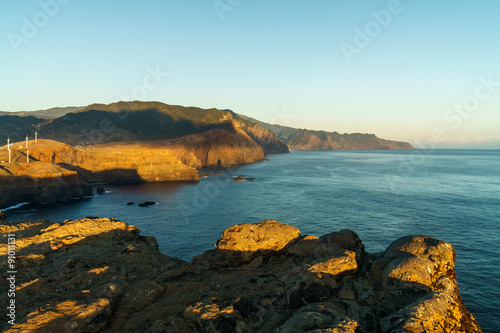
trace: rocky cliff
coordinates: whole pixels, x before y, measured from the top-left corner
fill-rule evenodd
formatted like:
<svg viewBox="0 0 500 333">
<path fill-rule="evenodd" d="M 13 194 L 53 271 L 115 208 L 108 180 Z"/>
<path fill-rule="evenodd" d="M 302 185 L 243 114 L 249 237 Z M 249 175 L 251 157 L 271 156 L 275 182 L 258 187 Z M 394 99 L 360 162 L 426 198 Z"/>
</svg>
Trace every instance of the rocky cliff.
<svg viewBox="0 0 500 333">
<path fill-rule="evenodd" d="M 148 147 L 131 144 L 123 144 L 115 147 L 99 146 L 76 148 L 60 142 L 49 140 L 37 140 L 39 142 L 29 141 L 30 153 L 32 160 L 56 164 L 69 170 L 77 171 L 80 178 L 87 182 L 145 182 L 168 181 L 199 181 L 198 172 L 193 168 L 183 164 L 167 149 L 159 147 Z M 26 148 L 21 148 L 13 150 L 13 161 L 21 163 L 26 161 Z M 7 160 L 5 148 L 0 151 L 0 157 Z M 16 143 L 13 147 L 17 147 L 21 143 Z"/>
<path fill-rule="evenodd" d="M 219 128 L 188 136 L 176 139 L 161 141 L 158 144 L 170 150 L 184 163 L 191 166 L 199 168 L 203 166 L 230 166 L 254 163 L 265 159 L 265 152 L 261 145 L 255 142 L 241 127 L 239 122 L 235 120 L 231 120 L 220 125 Z"/>
<path fill-rule="evenodd" d="M 141 141 L 133 143 L 109 143 L 86 147 L 81 148 L 90 153 L 102 150 L 107 151 L 120 151 L 124 149 L 130 150 L 135 146 L 137 150 L 150 151 L 169 151 L 176 158 L 184 164 L 194 168 L 211 167 L 225 167 L 253 163 L 264 160 L 265 154 L 261 146 L 251 139 L 247 133 L 242 130 L 238 121 L 233 120 L 223 123 L 216 129 L 209 130 L 199 133 L 175 139 L 151 141 Z"/>
<path fill-rule="evenodd" d="M 149 182 L 178 181 L 199 181 L 199 175 L 196 169 L 186 165 L 176 158 L 172 151 L 161 147 L 157 148 L 135 144 L 121 144 L 119 145 L 110 147 L 106 146 L 94 146 L 82 148 L 83 152 L 83 161 L 75 166 L 67 166 L 75 168 L 84 179 L 91 182 L 130 182 L 134 183 Z"/>
<path fill-rule="evenodd" d="M 84 146 L 115 142 L 121 142 L 142 141 L 146 142 L 181 138 L 185 142 L 190 135 L 197 139 L 197 134 L 217 129 L 224 131 L 228 129 L 227 123 L 236 121 L 245 123 L 242 129 L 247 132 L 256 143 L 267 153 L 288 152 L 287 146 L 270 131 L 253 129 L 254 124 L 244 120 L 228 110 L 210 109 L 172 105 L 156 102 L 135 102 L 120 102 L 107 105 L 101 104 L 93 104 L 77 112 L 70 113 L 39 126 L 39 132 L 45 138 L 49 138 L 73 145 Z M 244 154 L 246 146 L 242 146 L 242 150 L 240 154 Z M 223 145 L 224 141 L 217 143 Z M 253 159 L 250 155 L 247 159 Z M 222 139 L 226 138 L 222 134 Z"/>
<path fill-rule="evenodd" d="M 290 152 L 288 146 L 273 133 L 269 130 L 264 128 L 258 124 L 247 124 L 243 123 L 243 127 L 246 132 L 252 139 L 262 147 L 267 154 L 286 153 Z"/>
<path fill-rule="evenodd" d="M 284 126 L 266 123 L 243 115 L 238 115 L 243 118 L 256 123 L 264 128 L 269 130 L 285 143 L 293 150 L 308 150 L 312 151 L 321 150 L 377 150 L 400 149 L 413 149 L 412 145 L 406 142 L 402 142 L 382 139 L 373 134 L 355 133 L 350 134 L 346 133 L 342 134 L 335 132 L 319 131 L 304 129 L 300 129 Z"/>
<path fill-rule="evenodd" d="M 189 263 L 160 254 L 154 237 L 141 236 L 137 228 L 114 219 L 88 219 L 52 223 L 48 221 L 0 223 L 0 253 L 6 266 L 7 235 L 15 235 L 16 250 L 15 303 L 16 309 L 15 326 L 10 326 L 4 319 L 2 330 L 9 332 L 359 332 L 483 332 L 462 302 L 454 273 L 455 253 L 451 244 L 426 236 L 408 236 L 395 241 L 383 253 L 371 254 L 366 252 L 358 236 L 350 230 L 333 232 L 321 237 L 303 236 L 297 228 L 274 221 L 237 225 L 226 229 L 214 249 L 201 254 Z M 9 282 L 4 278 L 0 282 L 2 304 L 8 304 Z"/>
<path fill-rule="evenodd" d="M 39 203 L 49 203 L 63 201 L 74 198 L 92 195 L 92 190 L 88 183 L 99 182 L 127 182 L 131 183 L 173 181 L 199 181 L 199 175 L 196 169 L 184 164 L 169 150 L 162 147 L 143 147 L 139 145 L 125 144 L 118 147 L 94 147 L 76 148 L 60 142 L 49 140 L 39 140 L 36 144 L 32 139 L 29 143 L 30 163 L 27 163 L 25 143 L 21 141 L 12 145 L 12 163 L 8 163 L 8 151 L 4 146 L 0 150 L 0 207 L 10 206 L 24 202 Z"/>
<path fill-rule="evenodd" d="M 59 202 L 92 195 L 92 189 L 90 185 L 78 178 L 77 172 L 68 170 L 54 164 L 39 162 L 33 162 L 28 164 L 10 163 L 0 163 L 0 208 L 8 207 L 17 204 L 26 202 L 37 203 L 50 203 Z"/>
</svg>

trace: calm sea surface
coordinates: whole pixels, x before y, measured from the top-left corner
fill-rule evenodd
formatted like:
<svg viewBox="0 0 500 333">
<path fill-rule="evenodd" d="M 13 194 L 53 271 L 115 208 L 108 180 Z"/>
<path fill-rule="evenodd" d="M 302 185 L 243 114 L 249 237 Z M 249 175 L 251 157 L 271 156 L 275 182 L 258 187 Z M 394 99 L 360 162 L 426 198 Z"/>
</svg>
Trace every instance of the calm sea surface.
<svg viewBox="0 0 500 333">
<path fill-rule="evenodd" d="M 25 206 L 5 212 L 9 220 L 46 218 L 55 221 L 81 218 L 91 215 L 116 218 L 140 227 L 142 235 L 154 235 L 158 240 L 162 253 L 189 261 L 195 255 L 212 248 L 224 229 L 235 224 L 273 219 L 299 227 L 303 234 L 321 235 L 346 228 L 351 229 L 358 233 L 369 252 L 382 251 L 393 241 L 402 236 L 420 234 L 432 236 L 451 243 L 457 251 L 456 270 L 461 293 L 466 304 L 486 332 L 500 332 L 500 269 L 500 150 L 442 150 L 416 151 L 374 151 L 296 152 L 280 155 L 271 155 L 270 160 L 229 170 L 214 170 L 198 183 L 176 184 L 107 185 L 105 194 L 55 205 Z M 157 205 L 147 208 L 124 205 L 130 201 L 139 203 L 147 200 L 156 201 Z M 257 181 L 237 182 L 231 180 L 238 175 L 254 177 Z"/>
</svg>

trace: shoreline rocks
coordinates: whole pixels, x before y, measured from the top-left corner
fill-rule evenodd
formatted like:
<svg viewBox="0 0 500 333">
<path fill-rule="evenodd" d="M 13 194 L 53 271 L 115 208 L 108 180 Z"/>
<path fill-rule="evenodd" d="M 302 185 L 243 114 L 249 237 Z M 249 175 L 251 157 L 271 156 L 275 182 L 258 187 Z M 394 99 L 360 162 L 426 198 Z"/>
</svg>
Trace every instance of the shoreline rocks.
<svg viewBox="0 0 500 333">
<path fill-rule="evenodd" d="M 96 189 L 96 193 L 99 194 L 104 194 L 106 192 L 103 185 L 101 184 L 99 184 Z"/>
<path fill-rule="evenodd" d="M 16 315 L 16 326 L 1 324 L 6 332 L 102 332 L 387 332 L 482 332 L 481 328 L 462 302 L 454 273 L 455 252 L 451 244 L 426 236 L 407 236 L 394 241 L 383 253 L 368 254 L 357 234 L 349 230 L 333 232 L 321 237 L 301 234 L 299 229 L 273 220 L 236 225 L 226 229 L 214 248 L 195 257 L 190 263 L 161 254 L 155 238 L 141 236 L 138 228 L 117 220 L 90 217 L 85 219 L 58 223 L 39 221 L 0 222 L 0 253 L 6 266 L 7 234 L 16 234 Z M 7 292 L 1 292 L 0 302 L 7 303 Z M 0 283 L 1 290 L 9 289 L 4 278 Z"/>
</svg>

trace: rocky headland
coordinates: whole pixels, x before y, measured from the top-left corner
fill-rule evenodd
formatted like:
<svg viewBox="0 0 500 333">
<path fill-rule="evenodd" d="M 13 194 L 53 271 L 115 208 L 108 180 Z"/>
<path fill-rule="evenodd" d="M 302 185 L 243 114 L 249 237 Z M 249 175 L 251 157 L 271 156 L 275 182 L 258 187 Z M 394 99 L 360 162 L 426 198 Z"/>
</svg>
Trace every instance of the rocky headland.
<svg viewBox="0 0 500 333">
<path fill-rule="evenodd" d="M 177 158 L 187 165 L 199 168 L 203 166 L 216 167 L 222 167 L 254 163 L 265 159 L 266 153 L 263 147 L 252 139 L 242 128 L 240 122 L 236 120 L 232 120 L 227 122 L 219 128 L 175 139 L 161 141 L 156 144 L 171 150 Z"/>
<path fill-rule="evenodd" d="M 11 164 L 7 163 L 0 164 L 0 207 L 7 207 L 18 204 L 27 202 L 36 203 L 50 203 L 59 202 L 92 195 L 92 189 L 90 185 L 79 178 L 77 172 L 69 170 L 53 164 L 40 162 L 25 163 L 21 164 L 16 162 Z"/>
<path fill-rule="evenodd" d="M 229 110 L 205 109 L 172 105 L 156 102 L 135 102 L 118 102 L 107 105 L 101 104 L 94 104 L 73 113 L 69 113 L 63 116 L 37 126 L 44 138 L 50 138 L 73 145 L 91 145 L 114 142 L 156 141 L 160 140 L 181 139 L 184 145 L 187 141 L 192 148 L 204 141 L 213 144 L 213 139 L 223 139 L 216 144 L 222 147 L 226 139 L 230 150 L 237 143 L 243 142 L 239 155 L 245 156 L 248 152 L 248 148 L 259 147 L 259 153 L 289 153 L 288 147 L 270 131 L 240 117 Z M 203 165 L 211 165 L 211 159 L 205 162 L 198 157 Z M 213 130 L 218 130 L 216 135 L 209 133 Z M 250 155 L 247 159 L 254 158 Z M 194 142 L 188 142 L 193 138 Z"/>
<path fill-rule="evenodd" d="M 410 236 L 395 240 L 384 252 L 372 254 L 366 252 L 361 241 L 353 231 L 345 230 L 329 233 L 321 237 L 302 235 L 298 228 L 275 221 L 236 225 L 226 229 L 213 248 L 187 262 L 159 253 L 155 237 L 141 236 L 138 228 L 114 219 L 87 218 L 59 223 L 36 221 L 0 222 L 0 250 L 5 271 L 7 266 L 8 238 L 15 238 L 16 250 L 15 302 L 16 308 L 15 327 L 2 320 L 2 331 L 10 332 L 483 332 L 460 298 L 454 270 L 455 252 L 451 244 L 426 236 Z M 9 281 L 1 278 L 1 304 L 8 304 Z"/>
<path fill-rule="evenodd" d="M 366 150 L 413 149 L 410 143 L 382 139 L 373 134 L 357 133 L 343 133 L 293 128 L 264 122 L 226 109 L 205 109 L 154 102 L 133 101 L 108 104 L 94 104 L 84 107 L 57 108 L 30 112 L 0 112 L 0 141 L 4 142 L 9 135 L 11 139 L 20 140 L 28 133 L 32 133 L 36 130 L 45 138 L 61 141 L 74 146 L 84 146 L 115 142 L 152 141 L 174 139 L 215 129 L 225 130 L 228 122 L 237 121 L 244 132 L 268 154 L 289 152 L 289 148 L 293 150 L 344 150 L 361 149 Z M 287 116 L 285 112 L 279 120 L 286 121 Z"/>
<path fill-rule="evenodd" d="M 175 181 L 199 181 L 199 175 L 196 169 L 182 163 L 170 150 L 163 147 L 144 147 L 132 144 L 125 144 L 118 147 L 88 147 L 78 148 L 59 142 L 51 140 L 29 140 L 29 147 L 30 164 L 27 162 L 25 142 L 13 143 L 11 155 L 12 163 L 8 163 L 8 152 L 5 146 L 0 149 L 0 196 L 0 207 L 6 207 L 25 202 L 38 203 L 52 203 L 92 195 L 91 183 L 105 182 L 116 183 L 133 183 Z"/>
<path fill-rule="evenodd" d="M 273 133 L 281 140 L 292 150 L 318 151 L 341 150 L 381 150 L 404 149 L 414 149 L 411 143 L 382 139 L 373 134 L 361 133 L 346 133 L 342 134 L 337 132 L 330 132 L 318 130 L 299 129 L 280 125 L 266 123 L 250 117 L 240 115 L 241 117 L 257 124 Z"/>
</svg>

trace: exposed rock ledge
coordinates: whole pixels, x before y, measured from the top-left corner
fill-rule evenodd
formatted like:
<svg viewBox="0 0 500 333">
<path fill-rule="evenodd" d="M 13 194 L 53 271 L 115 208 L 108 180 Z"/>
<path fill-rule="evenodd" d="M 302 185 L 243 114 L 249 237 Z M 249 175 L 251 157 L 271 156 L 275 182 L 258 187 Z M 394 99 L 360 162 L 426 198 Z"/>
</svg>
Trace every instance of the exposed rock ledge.
<svg viewBox="0 0 500 333">
<path fill-rule="evenodd" d="M 408 236 L 395 241 L 383 253 L 369 254 L 355 233 L 349 230 L 331 233 L 321 237 L 301 236 L 300 229 L 274 221 L 239 225 L 227 228 L 215 248 L 196 257 L 189 263 L 160 254 L 154 237 L 140 236 L 138 228 L 117 220 L 96 218 L 54 223 L 48 221 L 7 223 L 0 221 L 1 239 L 0 251 L 6 267 L 7 234 L 15 234 L 17 250 L 16 267 L 16 326 L 10 327 L 4 319 L 2 329 L 8 332 L 353 332 L 483 332 L 461 300 L 454 271 L 455 251 L 450 244 L 425 236 Z M 1 278 L 1 304 L 7 304 L 7 280 Z"/>
</svg>

